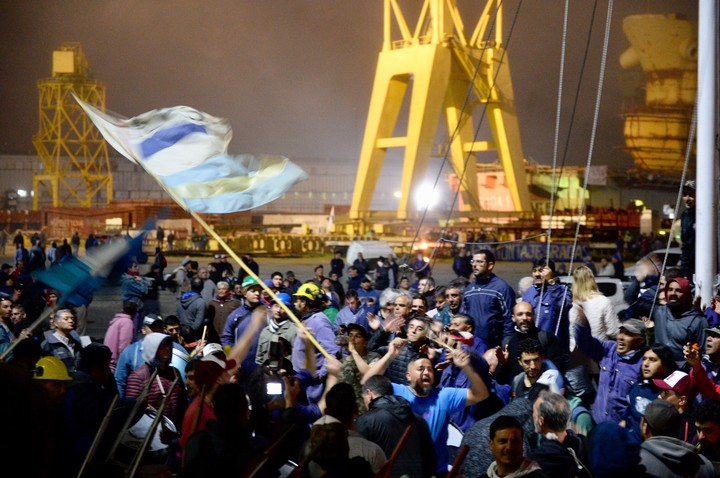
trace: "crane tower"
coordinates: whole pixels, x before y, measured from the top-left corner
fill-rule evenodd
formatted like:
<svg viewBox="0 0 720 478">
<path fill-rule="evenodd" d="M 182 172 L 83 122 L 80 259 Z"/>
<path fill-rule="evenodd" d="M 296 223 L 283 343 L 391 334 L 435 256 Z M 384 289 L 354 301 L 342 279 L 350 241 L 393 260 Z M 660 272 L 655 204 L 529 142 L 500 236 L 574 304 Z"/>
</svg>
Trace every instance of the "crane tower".
<svg viewBox="0 0 720 478">
<path fill-rule="evenodd" d="M 371 218 L 369 208 L 387 150 L 391 148 L 405 148 L 397 219 L 407 219 L 411 186 L 418 184 L 427 168 L 440 116 L 444 113 L 450 161 L 457 178 L 466 210 L 479 210 L 476 164 L 478 152 L 495 151 L 502 165 L 516 211 L 531 211 L 507 53 L 504 49 L 502 34 L 502 1 L 488 0 L 472 33 L 467 35 L 455 0 L 424 0 L 415 29 L 410 29 L 398 0 L 384 0 L 384 37 L 382 49 L 379 55 L 350 213 L 350 220 L 361 222 Z M 396 125 L 409 85 L 413 88 L 409 101 L 406 134 L 396 134 Z M 482 108 L 493 138 L 478 138 L 475 132 Z"/>
<path fill-rule="evenodd" d="M 107 146 L 101 135 L 73 98 L 72 93 L 84 101 L 100 109 L 105 110 L 105 84 L 91 77 L 87 60 L 79 43 L 63 43 L 53 53 L 52 77 L 38 80 L 39 98 L 39 130 L 32 140 L 40 158 L 39 166 L 33 177 L 33 208 L 37 210 L 41 200 L 41 195 L 50 194 L 53 207 L 89 207 L 103 203 L 107 205 L 112 199 L 112 178 Z"/>
</svg>

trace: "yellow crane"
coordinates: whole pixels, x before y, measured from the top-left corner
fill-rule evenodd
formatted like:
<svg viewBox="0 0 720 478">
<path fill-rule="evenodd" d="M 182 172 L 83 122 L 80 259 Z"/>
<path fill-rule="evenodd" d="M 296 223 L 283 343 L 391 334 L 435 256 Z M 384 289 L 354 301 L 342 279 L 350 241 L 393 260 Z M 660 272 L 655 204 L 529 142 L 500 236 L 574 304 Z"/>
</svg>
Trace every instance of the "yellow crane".
<svg viewBox="0 0 720 478">
<path fill-rule="evenodd" d="M 445 117 L 450 163 L 458 178 L 463 178 L 459 185 L 466 210 L 479 211 L 476 165 L 478 152 L 495 151 L 503 167 L 516 212 L 531 209 L 507 53 L 504 49 L 502 33 L 502 1 L 489 0 L 471 33 L 467 34 L 455 0 L 424 0 L 415 28 L 411 31 L 398 0 L 384 0 L 384 38 L 378 61 L 349 218 L 360 226 L 373 218 L 369 208 L 386 153 L 390 148 L 405 148 L 399 205 L 396 215 L 398 219 L 408 219 L 408 203 L 412 187 L 417 186 L 426 171 L 441 115 Z M 408 104 L 407 132 L 396 133 L 396 126 L 409 86 L 412 91 Z M 492 138 L 476 138 L 476 125 L 483 108 Z M 471 96 L 466 104 L 468 90 Z"/>
<path fill-rule="evenodd" d="M 52 77 L 38 80 L 39 100 L 39 130 L 32 140 L 40 159 L 39 166 L 33 177 L 33 209 L 37 210 L 41 203 L 48 203 L 41 197 L 49 193 L 53 207 L 89 207 L 109 204 L 112 199 L 112 176 L 107 146 L 101 135 L 72 96 L 73 92 L 78 97 L 101 110 L 105 110 L 105 84 L 91 77 L 87 60 L 79 43 L 69 42 L 60 45 L 53 53 Z"/>
</svg>

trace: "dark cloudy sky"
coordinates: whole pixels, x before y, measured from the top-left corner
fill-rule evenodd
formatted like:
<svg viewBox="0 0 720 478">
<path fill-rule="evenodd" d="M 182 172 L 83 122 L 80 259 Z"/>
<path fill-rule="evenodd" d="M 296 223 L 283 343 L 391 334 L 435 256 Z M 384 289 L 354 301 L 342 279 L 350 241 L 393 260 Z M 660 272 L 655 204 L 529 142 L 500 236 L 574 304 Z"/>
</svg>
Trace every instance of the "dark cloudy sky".
<svg viewBox="0 0 720 478">
<path fill-rule="evenodd" d="M 50 76 L 52 51 L 64 41 L 81 42 L 95 77 L 107 83 L 107 108 L 129 117 L 152 109 L 183 104 L 230 119 L 234 132 L 230 153 L 280 153 L 294 159 L 313 158 L 344 161 L 355 170 L 371 93 L 376 58 L 382 42 L 383 0 L 1 0 L 0 9 L 0 153 L 34 154 L 31 138 L 38 131 L 37 80 Z M 551 164 L 552 157 L 564 0 L 505 0 L 505 35 L 518 8 L 521 4 L 508 51 L 525 155 L 542 164 Z M 619 55 L 629 46 L 622 29 L 622 18 L 629 14 L 681 12 L 696 21 L 698 2 L 689 0 L 615 0 L 600 123 L 596 141 L 594 163 L 629 168 L 633 161 L 619 149 L 622 137 Z M 598 5 L 568 164 L 586 164 L 607 8 L 606 0 Z M 571 13 L 563 116 L 568 121 L 590 23 L 593 0 L 570 0 Z M 475 26 L 483 0 L 458 0 L 467 30 Z M 422 0 L 400 0 L 410 13 Z"/>
</svg>

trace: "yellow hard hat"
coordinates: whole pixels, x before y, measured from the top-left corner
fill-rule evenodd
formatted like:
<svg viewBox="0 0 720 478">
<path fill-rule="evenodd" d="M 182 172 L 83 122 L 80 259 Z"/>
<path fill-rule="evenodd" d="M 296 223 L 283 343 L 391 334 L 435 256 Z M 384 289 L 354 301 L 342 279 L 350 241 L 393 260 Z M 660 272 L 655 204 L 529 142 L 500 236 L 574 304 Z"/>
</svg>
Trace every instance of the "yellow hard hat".
<svg viewBox="0 0 720 478">
<path fill-rule="evenodd" d="M 67 368 L 61 360 L 53 356 L 46 356 L 41 358 L 36 364 L 36 368 L 34 370 L 34 379 L 47 380 L 57 380 L 68 381 L 72 380 L 68 373 Z"/>
<path fill-rule="evenodd" d="M 302 297 L 306 299 L 312 303 L 313 302 L 323 299 L 324 295 L 320 290 L 317 285 L 311 282 L 309 282 L 300 286 L 298 290 L 293 294 L 293 297 Z"/>
</svg>

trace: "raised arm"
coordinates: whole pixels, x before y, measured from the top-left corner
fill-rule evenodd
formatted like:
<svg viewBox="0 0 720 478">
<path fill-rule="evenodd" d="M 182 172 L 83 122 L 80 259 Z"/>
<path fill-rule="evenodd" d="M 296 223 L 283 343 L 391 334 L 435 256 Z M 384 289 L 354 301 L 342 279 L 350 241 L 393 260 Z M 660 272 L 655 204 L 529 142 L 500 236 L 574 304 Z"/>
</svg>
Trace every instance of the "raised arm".
<svg viewBox="0 0 720 478">
<path fill-rule="evenodd" d="M 401 338 L 395 338 L 389 345 L 387 353 L 371 367 L 364 375 L 360 383 L 365 383 L 366 380 L 372 376 L 384 374 L 390 364 L 400 353 L 406 344 L 406 340 Z"/>
<path fill-rule="evenodd" d="M 267 322 L 267 309 L 264 307 L 256 307 L 253 311 L 250 318 L 250 322 L 247 327 L 229 353 L 228 359 L 232 359 L 236 361 L 237 366 L 239 366 L 248 354 L 255 337 L 266 324 Z"/>
<path fill-rule="evenodd" d="M 452 356 L 454 365 L 462 369 L 468 378 L 470 383 L 470 387 L 467 390 L 466 406 L 470 406 L 480 402 L 489 397 L 490 393 L 484 381 L 471 365 L 470 354 L 459 348 L 452 351 Z"/>
</svg>

